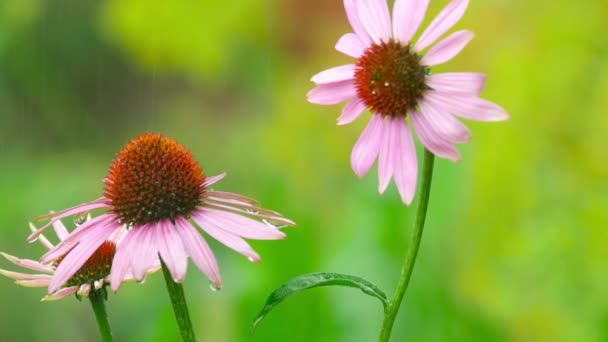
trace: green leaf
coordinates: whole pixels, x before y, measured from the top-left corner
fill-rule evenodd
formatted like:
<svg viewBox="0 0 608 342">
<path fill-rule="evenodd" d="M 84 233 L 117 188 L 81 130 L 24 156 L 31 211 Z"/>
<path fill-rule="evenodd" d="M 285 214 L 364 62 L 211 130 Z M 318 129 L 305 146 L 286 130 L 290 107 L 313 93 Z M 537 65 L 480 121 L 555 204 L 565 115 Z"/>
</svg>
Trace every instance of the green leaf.
<svg viewBox="0 0 608 342">
<path fill-rule="evenodd" d="M 253 328 L 255 328 L 267 314 L 288 297 L 296 293 L 312 288 L 324 286 L 341 286 L 358 288 L 366 294 L 375 297 L 381 301 L 384 307 L 389 303 L 385 293 L 375 285 L 364 279 L 356 276 L 334 273 L 322 273 L 317 273 L 302 275 L 295 278 L 286 283 L 274 291 L 268 298 L 263 308 L 257 316 L 253 323 Z"/>
</svg>

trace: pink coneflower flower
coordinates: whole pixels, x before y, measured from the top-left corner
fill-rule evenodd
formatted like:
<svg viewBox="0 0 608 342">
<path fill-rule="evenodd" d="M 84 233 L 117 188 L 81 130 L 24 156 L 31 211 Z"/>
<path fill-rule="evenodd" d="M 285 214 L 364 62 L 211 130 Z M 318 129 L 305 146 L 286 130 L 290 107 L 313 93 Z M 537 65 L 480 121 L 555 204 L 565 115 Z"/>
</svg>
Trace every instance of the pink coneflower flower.
<svg viewBox="0 0 608 342">
<path fill-rule="evenodd" d="M 411 42 L 425 15 L 430 0 L 396 0 L 394 4 L 392 22 L 386 0 L 344 0 L 345 9 L 354 33 L 347 33 L 338 40 L 336 47 L 338 51 L 357 59 L 356 63 L 340 66 L 326 70 L 311 78 L 318 86 L 307 94 L 309 102 L 325 105 L 332 105 L 349 100 L 338 120 L 338 125 L 350 124 L 368 107 L 374 116 L 353 148 L 351 159 L 352 168 L 359 177 L 363 177 L 379 157 L 379 191 L 383 194 L 393 176 L 404 204 L 410 204 L 415 194 L 418 171 L 416 152 L 410 125 L 414 128 L 423 145 L 435 155 L 454 161 L 460 160 L 460 154 L 453 144 L 467 142 L 471 137 L 471 132 L 453 115 L 468 119 L 482 121 L 498 121 L 508 119 L 508 114 L 500 106 L 479 97 L 484 87 L 485 78 L 483 74 L 469 72 L 430 74 L 430 67 L 449 61 L 459 53 L 473 37 L 473 33 L 466 30 L 457 31 L 437 43 L 423 55 L 422 53 L 453 26 L 463 15 L 468 5 L 469 0 L 454 0 L 441 11 L 415 43 Z"/>
<path fill-rule="evenodd" d="M 128 232 L 116 251 L 111 271 L 111 287 L 115 292 L 131 272 L 137 281 L 144 281 L 147 268 L 163 259 L 175 282 L 182 282 L 186 274 L 188 256 L 209 279 L 214 287 L 220 288 L 222 281 L 216 259 L 197 227 L 228 247 L 244 255 L 251 261 L 258 262 L 260 257 L 243 238 L 266 240 L 284 239 L 286 235 L 274 225 L 286 226 L 295 224 L 277 213 L 260 207 L 256 201 L 238 194 L 209 190 L 210 186 L 223 178 L 225 174 L 207 178 L 198 163 L 186 148 L 171 138 L 157 134 L 144 134 L 134 139 L 125 146 L 116 157 L 105 180 L 104 196 L 97 200 L 46 216 L 51 221 L 31 235 L 28 240 L 34 240 L 52 223 L 62 218 L 90 210 L 104 208 L 106 212 L 81 225 L 60 244 L 41 257 L 43 263 L 71 251 L 60 263 L 49 286 L 49 291 L 53 292 L 65 284 L 104 241 L 122 226 L 127 226 Z"/>
<path fill-rule="evenodd" d="M 116 250 L 116 246 L 126 231 L 118 229 L 108 240 L 103 242 L 69 279 L 59 288 L 49 292 L 47 296 L 43 297 L 42 301 L 62 299 L 73 294 L 83 297 L 87 297 L 91 291 L 102 289 L 109 282 L 111 266 Z M 27 287 L 40 288 L 47 288 L 56 274 L 56 270 L 67 256 L 63 255 L 54 260 L 46 263 L 16 257 L 0 251 L 2 256 L 12 263 L 32 271 L 43 272 L 38 274 L 28 274 L 0 269 L 0 274 L 16 280 L 17 284 Z M 61 221 L 54 221 L 53 226 L 60 241 L 64 240 L 69 234 L 66 228 Z M 48 251 L 56 247 L 43 235 L 39 235 L 38 240 Z M 146 271 L 150 273 L 160 269 L 159 263 Z M 127 273 L 126 280 L 133 279 L 132 275 Z M 35 227 L 30 225 L 31 230 L 35 232 Z"/>
</svg>

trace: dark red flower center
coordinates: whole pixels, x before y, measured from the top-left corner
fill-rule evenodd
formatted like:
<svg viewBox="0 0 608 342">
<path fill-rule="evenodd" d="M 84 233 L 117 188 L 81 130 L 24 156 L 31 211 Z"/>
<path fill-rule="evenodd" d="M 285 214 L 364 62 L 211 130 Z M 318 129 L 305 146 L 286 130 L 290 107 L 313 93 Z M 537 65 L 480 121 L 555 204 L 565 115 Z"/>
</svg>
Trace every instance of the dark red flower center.
<svg viewBox="0 0 608 342">
<path fill-rule="evenodd" d="M 359 59 L 356 65 L 355 78 L 358 95 L 373 112 L 386 116 L 394 117 L 399 116 L 405 117 L 408 111 L 415 109 L 424 92 L 428 88 L 425 84 L 425 78 L 429 70 L 420 64 L 420 56 L 411 51 L 409 45 L 405 46 L 394 40 L 378 44 L 372 44 Z"/>
<path fill-rule="evenodd" d="M 105 181 L 106 185 L 104 195 L 113 202 L 113 210 L 123 223 L 135 225 L 158 221 L 162 219 L 173 219 L 179 216 L 187 216 L 200 202 L 200 196 L 204 190 L 201 185 L 205 179 L 202 169 L 192 155 L 183 145 L 168 137 L 157 134 L 145 134 L 134 139 L 125 146 L 116 157 L 110 169 L 109 174 Z"/>
<path fill-rule="evenodd" d="M 102 244 L 75 274 L 70 279 L 66 284 L 66 287 L 83 285 L 89 283 L 91 284 L 106 277 L 110 274 L 112 263 L 116 250 L 116 245 L 111 242 L 107 241 Z M 55 264 L 57 266 L 61 263 L 65 256 L 63 256 L 56 261 Z"/>
</svg>

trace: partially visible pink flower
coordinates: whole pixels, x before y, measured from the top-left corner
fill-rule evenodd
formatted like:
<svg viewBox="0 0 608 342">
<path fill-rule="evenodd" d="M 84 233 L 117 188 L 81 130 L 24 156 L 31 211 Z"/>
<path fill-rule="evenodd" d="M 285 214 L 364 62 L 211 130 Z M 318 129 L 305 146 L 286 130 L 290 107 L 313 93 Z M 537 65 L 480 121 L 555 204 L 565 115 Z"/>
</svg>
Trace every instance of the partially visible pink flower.
<svg viewBox="0 0 608 342">
<path fill-rule="evenodd" d="M 296 225 L 292 221 L 275 212 L 260 207 L 255 200 L 234 193 L 209 190 L 210 186 L 221 180 L 225 174 L 207 178 L 198 163 L 186 148 L 171 138 L 157 134 L 145 134 L 134 139 L 125 146 L 116 157 L 104 182 L 106 186 L 103 198 L 46 216 L 51 221 L 28 237 L 30 241 L 35 239 L 51 224 L 62 218 L 95 209 L 106 209 L 106 212 L 81 225 L 60 244 L 44 255 L 41 260 L 47 262 L 70 251 L 60 264 L 49 286 L 49 291 L 53 292 L 63 286 L 106 239 L 124 226 L 128 229 L 125 238 L 117 248 L 111 271 L 111 287 L 115 292 L 131 273 L 137 281 L 144 281 L 147 269 L 161 260 L 167 265 L 174 282 L 182 282 L 186 276 L 188 256 L 210 280 L 214 287 L 221 288 L 222 281 L 216 259 L 200 231 L 203 231 L 226 246 L 242 254 L 255 263 L 261 258 L 244 239 L 274 240 L 285 238 L 285 234 L 279 230 L 279 226 Z"/>
<path fill-rule="evenodd" d="M 104 287 L 110 279 L 110 271 L 113 258 L 118 244 L 126 231 L 122 229 L 117 231 L 99 246 L 80 268 L 60 287 L 49 292 L 47 296 L 43 297 L 42 301 L 62 299 L 72 294 L 76 294 L 86 298 L 92 290 L 98 290 Z M 37 261 L 19 258 L 0 251 L 3 257 L 12 263 L 23 268 L 41 273 L 33 274 L 23 273 L 0 269 L 0 274 L 16 280 L 16 284 L 27 287 L 40 288 L 48 288 L 56 272 L 57 268 L 67 256 L 63 255 L 54 260 L 43 263 Z M 53 224 L 54 229 L 60 241 L 64 240 L 69 234 L 66 228 L 61 221 L 57 220 Z M 56 247 L 43 235 L 39 235 L 38 240 L 48 251 Z M 146 273 L 151 273 L 159 269 L 161 265 L 155 264 Z M 128 274 L 126 279 L 133 279 L 132 275 Z M 30 224 L 30 228 L 35 231 L 35 227 Z"/>
<path fill-rule="evenodd" d="M 466 72 L 431 74 L 429 67 L 445 63 L 457 55 L 473 37 L 473 32 L 462 30 L 451 34 L 426 51 L 432 45 L 459 21 L 468 6 L 469 0 L 452 0 L 438 15 L 414 43 L 413 38 L 425 16 L 430 0 L 396 0 L 393 9 L 392 21 L 386 0 L 344 0 L 346 13 L 354 32 L 346 34 L 340 38 L 336 45 L 337 50 L 356 59 L 356 63 L 336 67 L 324 71 L 312 77 L 312 81 L 318 85 L 307 96 L 310 102 L 323 105 L 333 105 L 349 100 L 338 120 L 338 125 L 344 125 L 354 121 L 368 108 L 373 114 L 371 121 L 355 145 L 351 157 L 352 168 L 359 177 L 364 177 L 378 158 L 379 192 L 383 193 L 393 177 L 404 204 L 412 203 L 416 188 L 418 171 L 416 151 L 411 129 L 411 125 L 424 146 L 435 155 L 454 161 L 460 161 L 460 155 L 454 144 L 469 142 L 472 133 L 455 116 L 478 121 L 504 121 L 510 117 L 503 108 L 479 97 L 486 81 L 483 74 Z"/>
</svg>

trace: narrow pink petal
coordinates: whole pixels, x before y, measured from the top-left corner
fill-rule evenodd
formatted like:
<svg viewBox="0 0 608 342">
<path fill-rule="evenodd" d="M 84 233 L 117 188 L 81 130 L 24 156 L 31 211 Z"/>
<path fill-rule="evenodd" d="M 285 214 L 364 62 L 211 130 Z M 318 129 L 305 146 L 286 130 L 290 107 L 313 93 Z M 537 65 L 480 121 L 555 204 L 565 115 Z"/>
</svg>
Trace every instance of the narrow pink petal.
<svg viewBox="0 0 608 342">
<path fill-rule="evenodd" d="M 425 100 L 439 108 L 441 108 L 445 111 L 450 113 L 467 119 L 479 121 L 501 121 L 509 119 L 509 114 L 503 108 L 492 102 L 474 96 L 462 94 L 433 91 L 428 91 L 425 96 Z"/>
<path fill-rule="evenodd" d="M 423 65 L 432 66 L 444 63 L 450 60 L 463 50 L 463 48 L 473 39 L 474 35 L 471 31 L 465 30 L 461 30 L 452 34 L 441 41 L 425 54 L 420 63 Z"/>
<path fill-rule="evenodd" d="M 215 176 L 209 177 L 206 178 L 201 185 L 201 187 L 207 187 L 212 185 L 222 180 L 227 174 L 228 173 L 224 172 L 220 174 Z"/>
<path fill-rule="evenodd" d="M 380 146 L 378 167 L 379 187 L 379 193 L 383 194 L 390 182 L 393 172 L 393 168 L 396 151 L 393 149 L 396 147 L 395 143 L 397 130 L 398 126 L 396 122 L 398 119 L 387 118 L 382 121 L 381 131 L 384 132 Z"/>
<path fill-rule="evenodd" d="M 453 116 L 430 103 L 422 100 L 420 104 L 421 111 L 424 116 L 425 120 L 437 134 L 443 137 L 443 139 L 451 142 L 462 143 L 468 142 L 471 138 L 472 134 L 468 128 Z"/>
<path fill-rule="evenodd" d="M 353 148 L 351 155 L 351 165 L 353 170 L 357 176 L 362 177 L 369 171 L 378 155 L 382 139 L 382 135 L 386 133 L 382 131 L 383 123 L 384 118 L 380 114 L 375 114 L 366 128 L 363 132 Z"/>
<path fill-rule="evenodd" d="M 196 266 L 209 278 L 216 288 L 221 288 L 222 281 L 218 264 L 214 254 L 203 237 L 192 224 L 183 218 L 179 217 L 175 221 L 177 231 L 180 235 L 187 252 Z"/>
<path fill-rule="evenodd" d="M 460 155 L 453 143 L 443 139 L 441 136 L 438 136 L 431 126 L 425 119 L 424 114 L 412 111 L 410 114 L 415 131 L 425 147 L 435 155 L 448 159 L 455 162 L 460 160 Z"/>
<path fill-rule="evenodd" d="M 137 227 L 132 228 L 135 229 L 141 229 L 140 233 L 132 243 L 132 247 L 138 252 L 132 254 L 131 265 L 135 279 L 139 282 L 143 281 L 147 275 L 147 271 L 158 258 L 158 251 L 156 239 L 157 235 L 157 231 L 160 227 L 159 223 L 154 222 Z"/>
<path fill-rule="evenodd" d="M 51 281 L 50 280 L 52 275 L 44 274 L 29 274 L 17 272 L 10 271 L 2 269 L 0 269 L 0 275 L 2 275 L 9 278 L 20 281 L 25 280 L 38 280 L 42 279 Z"/>
<path fill-rule="evenodd" d="M 203 202 L 200 208 L 205 208 L 214 209 L 222 211 L 234 213 L 242 216 L 258 220 L 263 220 L 268 221 L 271 225 L 288 226 L 296 226 L 295 222 L 284 217 L 280 216 L 280 214 L 265 209 L 242 208 L 235 207 L 212 202 L 207 200 Z"/>
<path fill-rule="evenodd" d="M 408 44 L 418 29 L 423 20 L 429 4 L 429 0 L 396 0 L 393 9 L 393 35 L 400 43 Z"/>
<path fill-rule="evenodd" d="M 440 92 L 446 92 L 461 93 L 471 95 L 479 96 L 485 87 L 485 82 L 486 78 L 484 74 L 478 73 L 461 72 L 459 73 L 443 73 L 431 75 L 426 77 L 426 84 L 431 88 Z"/>
<path fill-rule="evenodd" d="M 52 301 L 62 299 L 67 297 L 77 292 L 79 288 L 78 286 L 71 286 L 69 287 L 63 288 L 57 291 L 42 298 L 41 301 Z"/>
<path fill-rule="evenodd" d="M 162 220 L 159 222 L 160 226 L 156 231 L 156 242 L 160 256 L 167 266 L 175 282 L 179 283 L 184 280 L 187 270 L 187 255 L 181 238 L 176 228 L 169 220 Z"/>
<path fill-rule="evenodd" d="M 415 52 L 420 52 L 432 44 L 441 36 L 455 25 L 463 16 L 469 4 L 469 0 L 454 0 L 449 4 L 447 5 L 431 23 L 429 26 L 420 37 L 415 46 Z"/>
<path fill-rule="evenodd" d="M 213 197 L 214 200 L 224 200 L 222 201 L 231 200 L 236 201 L 245 205 L 251 205 L 255 206 L 260 205 L 258 201 L 254 199 L 240 194 L 229 192 L 213 190 L 205 193 L 204 196 L 209 197 Z"/>
<path fill-rule="evenodd" d="M 16 265 L 32 270 L 52 273 L 54 270 L 52 267 L 33 260 L 25 259 L 21 259 L 3 252 L 0 252 L 0 254 L 10 262 Z"/>
<path fill-rule="evenodd" d="M 348 64 L 328 69 L 323 71 L 315 75 L 311 79 L 311 81 L 317 84 L 325 84 L 338 82 L 343 81 L 351 80 L 354 78 L 355 68 L 355 64 Z"/>
<path fill-rule="evenodd" d="M 358 97 L 356 97 L 348 103 L 343 110 L 341 115 L 338 119 L 338 125 L 345 125 L 350 123 L 357 119 L 365 110 L 366 106 L 362 99 Z"/>
<path fill-rule="evenodd" d="M 80 205 L 64 210 L 59 212 L 53 213 L 39 217 L 38 220 L 50 218 L 49 222 L 30 235 L 27 239 L 27 241 L 32 242 L 45 230 L 52 224 L 58 220 L 62 219 L 62 218 L 80 213 L 95 209 L 102 208 L 110 207 L 108 200 L 104 198 L 97 199 L 98 200 Z"/>
<path fill-rule="evenodd" d="M 355 96 L 356 92 L 355 84 L 353 80 L 347 80 L 338 82 L 319 85 L 308 93 L 307 96 L 308 101 L 312 103 L 324 105 L 332 105 L 337 104 Z"/>
<path fill-rule="evenodd" d="M 50 279 L 33 279 L 29 280 L 19 280 L 14 283 L 16 284 L 24 287 L 37 288 L 44 288 L 48 286 L 50 281 Z"/>
<path fill-rule="evenodd" d="M 361 23 L 360 16 L 357 9 L 355 2 L 360 0 L 344 0 L 344 5 L 347 16 L 353 30 L 360 40 L 365 46 L 371 45 L 371 40 L 365 29 Z"/>
<path fill-rule="evenodd" d="M 388 6 L 386 0 L 357 0 L 355 3 L 361 24 L 372 39 L 377 44 L 384 42 L 388 42 L 391 38 L 391 21 Z"/>
<path fill-rule="evenodd" d="M 338 41 L 335 46 L 336 50 L 343 53 L 348 56 L 355 57 L 353 58 L 358 58 L 362 56 L 366 49 L 366 47 L 361 40 L 356 34 L 352 33 L 347 33 L 342 36 Z"/>
<path fill-rule="evenodd" d="M 394 179 L 402 200 L 405 205 L 410 205 L 415 195 L 417 185 L 418 165 L 415 144 L 409 126 L 405 120 L 399 120 L 397 127 L 397 135 L 398 139 L 396 151 L 397 155 L 394 166 Z"/>
<path fill-rule="evenodd" d="M 130 230 L 120 245 L 117 246 L 116 253 L 113 260 L 110 279 L 111 283 L 111 289 L 115 292 L 119 289 L 122 283 L 127 277 L 128 273 L 130 277 L 134 278 L 130 271 L 131 267 L 131 261 L 139 250 L 136 244 L 139 242 L 139 236 L 142 231 L 141 226 Z"/>
<path fill-rule="evenodd" d="M 215 239 L 226 246 L 245 256 L 250 260 L 254 262 L 260 262 L 260 257 L 245 240 L 231 233 L 227 232 L 214 224 L 214 223 L 206 219 L 202 216 L 195 213 L 191 216 L 199 226 L 199 227 L 205 231 Z"/>
<path fill-rule="evenodd" d="M 89 258 L 107 239 L 114 231 L 116 227 L 110 226 L 100 226 L 94 230 L 95 234 L 87 235 L 87 239 L 82 241 L 66 255 L 57 268 L 50 284 L 49 285 L 49 293 L 55 292 L 69 280 L 82 266 Z"/>
<path fill-rule="evenodd" d="M 245 238 L 263 240 L 272 240 L 283 239 L 287 236 L 284 233 L 277 229 L 261 222 L 232 213 L 223 211 L 200 208 L 195 211 L 201 221 L 211 221 L 218 227 L 232 234 Z"/>
<path fill-rule="evenodd" d="M 53 223 L 53 227 L 56 233 L 56 234 L 60 240 L 64 240 L 69 234 L 68 230 L 62 222 L 61 220 L 57 220 L 57 221 Z"/>
<path fill-rule="evenodd" d="M 54 245 L 42 234 L 41 234 L 34 240 L 29 242 L 37 241 L 42 245 L 48 250 L 53 249 L 54 247 Z M 29 226 L 29 227 L 32 232 L 36 232 L 37 229 L 30 221 Z"/>
</svg>

